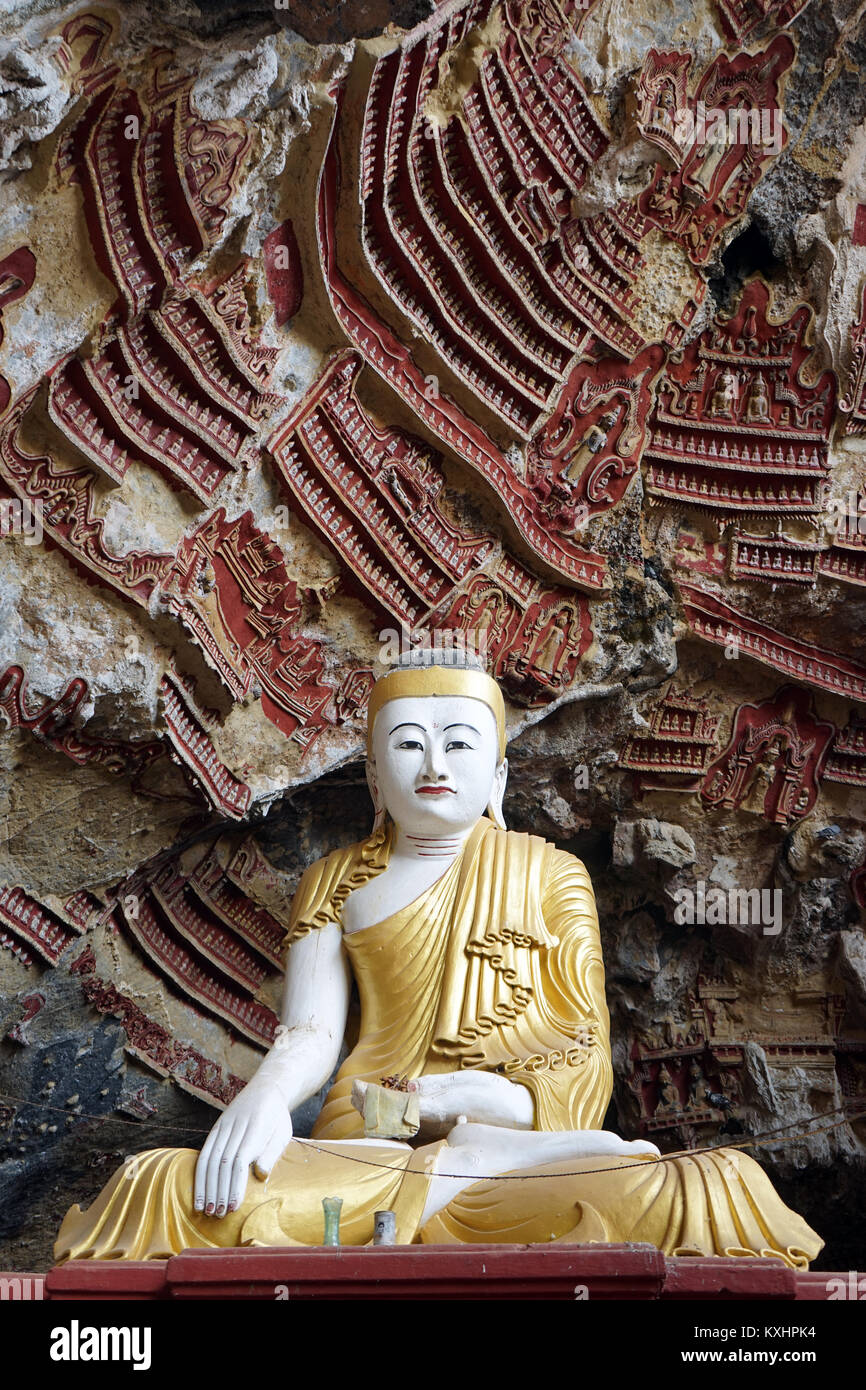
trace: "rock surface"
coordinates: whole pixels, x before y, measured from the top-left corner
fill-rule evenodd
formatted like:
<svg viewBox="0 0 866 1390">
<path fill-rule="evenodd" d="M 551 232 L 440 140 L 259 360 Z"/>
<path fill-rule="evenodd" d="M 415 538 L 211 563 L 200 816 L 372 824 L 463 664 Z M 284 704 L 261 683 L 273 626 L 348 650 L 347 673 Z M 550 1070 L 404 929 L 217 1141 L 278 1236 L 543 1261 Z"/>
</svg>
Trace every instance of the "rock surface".
<svg viewBox="0 0 866 1390">
<path fill-rule="evenodd" d="M 866 648 L 866 87 L 866 33 L 858 0 L 538 3 L 291 5 L 138 1 L 111 9 L 36 1 L 3 5 L 0 48 L 0 1268 L 44 1269 L 65 1206 L 89 1200 L 124 1155 L 162 1143 L 197 1145 L 274 1037 L 281 926 L 302 868 L 370 827 L 361 753 L 368 688 L 401 643 L 429 638 L 479 647 L 506 691 L 511 738 L 507 821 L 580 855 L 594 877 L 606 956 L 617 1084 L 607 1124 L 669 1150 L 748 1140 L 785 1196 L 825 1237 L 824 1268 L 862 1268 L 866 1092 Z"/>
</svg>

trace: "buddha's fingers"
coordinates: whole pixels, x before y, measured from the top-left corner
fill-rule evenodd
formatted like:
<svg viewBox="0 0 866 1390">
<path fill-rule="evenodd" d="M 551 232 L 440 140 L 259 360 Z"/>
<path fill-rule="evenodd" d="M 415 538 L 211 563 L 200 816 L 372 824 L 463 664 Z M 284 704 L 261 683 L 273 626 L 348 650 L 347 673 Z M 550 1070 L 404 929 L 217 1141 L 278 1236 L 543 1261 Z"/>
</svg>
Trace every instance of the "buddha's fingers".
<svg viewBox="0 0 866 1390">
<path fill-rule="evenodd" d="M 251 1166 L 254 1156 L 254 1146 L 251 1141 L 250 1128 L 249 1126 L 238 1148 L 230 1168 L 226 1167 L 223 1172 L 228 1174 L 226 1181 L 226 1205 L 229 1212 L 237 1210 L 245 1195 Z"/>
<path fill-rule="evenodd" d="M 221 1167 L 226 1150 L 238 1126 L 233 1118 L 225 1127 L 219 1125 L 215 1134 L 214 1144 L 208 1159 L 205 1197 L 206 1196 L 205 1212 L 209 1215 L 220 1214 L 217 1210 Z"/>
<path fill-rule="evenodd" d="M 233 1177 L 241 1162 L 245 1141 L 251 1128 L 250 1116 L 240 1116 L 235 1122 L 219 1161 L 217 1175 L 216 1216 L 223 1217 L 228 1210 L 230 1189 Z"/>
<path fill-rule="evenodd" d="M 222 1120 L 220 1120 L 211 1130 L 199 1155 L 196 1165 L 194 1183 L 194 1210 L 203 1211 L 206 1204 L 207 1177 L 208 1165 Z"/>
</svg>

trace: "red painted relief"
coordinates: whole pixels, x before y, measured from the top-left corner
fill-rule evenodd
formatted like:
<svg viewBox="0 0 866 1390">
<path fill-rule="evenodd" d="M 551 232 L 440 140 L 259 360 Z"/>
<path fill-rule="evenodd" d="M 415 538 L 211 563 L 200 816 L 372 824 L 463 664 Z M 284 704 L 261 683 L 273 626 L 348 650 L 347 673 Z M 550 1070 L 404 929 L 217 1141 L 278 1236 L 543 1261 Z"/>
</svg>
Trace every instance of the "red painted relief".
<svg viewBox="0 0 866 1390">
<path fill-rule="evenodd" d="M 10 666 L 0 677 L 0 717 L 8 728 L 22 728 L 28 730 L 41 742 L 70 758 L 79 765 L 94 763 L 104 766 L 113 773 L 131 775 L 134 787 L 146 768 L 165 753 L 159 740 L 153 739 L 136 742 L 102 739 L 79 733 L 72 724 L 76 714 L 87 695 L 88 683 L 80 677 L 73 678 L 58 697 L 34 702 L 28 691 L 23 669 L 18 666 Z"/>
<path fill-rule="evenodd" d="M 505 553 L 489 573 L 477 576 L 434 615 L 433 624 L 437 629 L 452 628 L 469 633 L 477 650 L 484 651 L 488 668 L 515 702 L 530 705 L 545 704 L 562 692 L 575 680 L 580 659 L 593 641 L 588 601 L 581 596 L 564 588 L 545 586 L 513 557 Z"/>
<path fill-rule="evenodd" d="M 365 716 L 368 700 L 375 681 L 375 674 L 371 668 L 355 668 L 346 673 L 334 697 L 335 723 L 339 725 Z"/>
<path fill-rule="evenodd" d="M 72 74 L 75 88 L 87 92 L 94 81 L 104 83 L 108 70 L 101 60 L 105 49 L 114 32 L 115 27 L 108 16 L 84 12 L 76 15 L 60 29 L 62 41 L 54 58 L 64 73 Z M 111 73 L 117 72 L 117 68 L 112 68 Z"/>
<path fill-rule="evenodd" d="M 724 30 L 732 40 L 743 42 L 756 30 L 770 22 L 777 28 L 787 27 L 802 11 L 810 0 L 716 0 Z"/>
<path fill-rule="evenodd" d="M 537 556 L 577 586 L 590 591 L 600 591 L 608 580 L 605 558 L 576 545 L 570 538 L 547 532 L 538 512 L 537 499 L 487 432 L 458 405 L 435 374 L 426 374 L 400 339 L 344 273 L 337 252 L 336 226 L 339 171 L 336 140 L 332 137 L 320 175 L 318 221 L 320 263 L 335 313 L 348 337 L 375 371 L 401 396 L 432 434 L 483 477 L 506 507 L 522 537 Z"/>
<path fill-rule="evenodd" d="M 249 807 L 252 797 L 250 788 L 232 774 L 220 759 L 208 734 L 208 726 L 213 727 L 216 721 L 210 713 L 199 708 L 195 701 L 193 683 L 176 672 L 162 676 L 161 687 L 162 709 L 170 741 L 177 759 L 190 774 L 197 788 L 203 791 L 211 806 L 221 814 L 233 819 L 242 819 Z"/>
<path fill-rule="evenodd" d="M 646 136 L 667 150 L 677 162 L 674 170 L 659 164 L 652 182 L 638 200 L 638 208 L 651 224 L 682 245 L 695 267 L 708 263 L 724 230 L 745 213 L 751 193 L 774 157 L 783 149 L 788 137 L 781 123 L 781 81 L 794 60 L 795 46 L 787 35 L 778 35 L 765 50 L 753 54 L 721 55 L 710 64 L 696 86 L 694 100 L 679 109 L 671 104 L 682 95 L 686 70 L 680 54 L 650 50 L 639 93 Z"/>
<path fill-rule="evenodd" d="M 700 586 L 680 581 L 678 585 L 687 623 L 694 634 L 711 643 L 727 648 L 732 655 L 747 656 L 804 684 L 833 693 L 866 701 L 866 668 L 832 652 L 798 640 L 737 610 Z"/>
<path fill-rule="evenodd" d="M 730 319 L 717 316 L 710 327 L 681 353 L 672 354 L 657 391 L 657 401 L 650 418 L 650 442 L 645 452 L 647 490 L 652 497 L 708 509 L 719 515 L 809 515 L 820 511 L 828 463 L 828 444 L 835 406 L 834 374 L 825 371 L 812 386 L 802 380 L 802 368 L 810 353 L 806 341 L 813 314 L 804 304 L 785 320 L 775 319 L 770 313 L 768 285 L 758 277 L 748 282 Z"/>
<path fill-rule="evenodd" d="M 675 562 L 678 568 L 717 579 L 723 580 L 727 572 L 727 561 L 728 547 L 723 541 L 707 538 L 698 527 L 680 525 L 676 533 Z"/>
<path fill-rule="evenodd" d="M 652 401 L 652 385 L 665 357 L 661 348 L 651 346 L 626 366 L 621 360 L 608 358 L 593 362 L 581 362 L 572 373 L 553 414 L 528 447 L 527 478 L 551 529 L 566 535 L 579 533 L 585 521 L 620 502 L 639 466 L 646 437 L 646 421 Z"/>
<path fill-rule="evenodd" d="M 693 55 L 689 52 L 650 49 L 643 63 L 637 89 L 638 125 L 645 138 L 658 146 L 678 165 L 682 160 L 687 136 L 684 117 L 689 110 L 688 77 Z"/>
<path fill-rule="evenodd" d="M 278 466 L 284 495 L 305 524 L 312 524 L 355 580 L 363 596 L 408 627 L 414 627 L 464 578 L 482 565 L 494 549 L 494 537 L 465 535 L 446 518 L 437 501 L 444 479 L 439 459 L 419 441 L 394 430 L 380 430 L 362 409 L 354 393 L 362 358 L 351 350 L 336 357 L 269 445 Z"/>
<path fill-rule="evenodd" d="M 36 261 L 32 252 L 27 246 L 23 245 L 0 261 L 0 346 L 4 339 L 3 314 L 8 306 L 24 296 L 32 286 L 35 276 Z M 11 388 L 6 378 L 0 374 L 0 416 L 7 409 L 11 395 Z"/>
<path fill-rule="evenodd" d="M 142 896 L 127 894 L 124 901 L 135 905 L 122 907 L 122 916 L 128 930 L 148 959 L 193 1003 L 216 1015 L 244 1036 L 261 1046 L 268 1047 L 273 1041 L 278 1020 L 272 1010 L 257 1002 L 246 990 L 199 952 L 199 940 L 193 948 L 179 929 L 178 920 L 190 931 L 196 915 L 189 913 L 183 917 L 175 906 L 169 914 L 164 913 L 152 895 Z M 207 935 L 208 922 L 197 921 L 196 925 L 202 938 Z"/>
<path fill-rule="evenodd" d="M 866 435 L 866 280 L 861 289 L 859 319 L 852 329 L 851 340 L 851 362 L 846 390 L 839 402 L 839 410 L 848 417 L 844 424 L 844 435 Z"/>
<path fill-rule="evenodd" d="M 147 1015 L 135 1002 L 98 974 L 92 950 L 88 948 L 71 966 L 72 973 L 80 977 L 83 995 L 99 1013 L 112 1015 L 120 1020 L 127 1037 L 126 1049 L 162 1076 L 171 1076 L 181 1088 L 205 1100 L 223 1106 L 228 1105 L 245 1084 L 242 1078 L 231 1073 L 192 1047 L 175 1040 L 165 1028 Z"/>
<path fill-rule="evenodd" d="M 801 541 L 785 536 L 780 525 L 774 533 L 766 535 L 735 531 L 731 538 L 729 548 L 729 575 L 732 580 L 756 580 L 768 583 L 813 583 L 819 571 L 823 549 L 818 543 Z"/>
<path fill-rule="evenodd" d="M 269 296 L 274 306 L 276 324 L 281 327 L 297 313 L 303 298 L 303 274 L 299 248 L 291 220 L 287 219 L 268 234 L 264 240 L 262 250 Z"/>
<path fill-rule="evenodd" d="M 278 970 L 282 969 L 282 955 L 285 929 L 273 914 L 257 900 L 257 896 L 269 901 L 286 899 L 275 881 L 275 871 L 250 839 L 235 850 L 230 843 L 217 842 L 187 874 L 188 888 L 203 905 L 235 935 L 252 948 L 263 961 Z"/>
<path fill-rule="evenodd" d="M 301 608 L 296 584 L 288 576 L 280 547 L 255 525 L 250 511 L 230 522 L 221 508 L 182 541 L 161 594 L 166 605 L 191 632 L 233 696 L 239 700 L 254 687 L 260 692 L 264 714 L 287 735 L 308 748 L 328 722 L 325 712 L 334 690 L 320 681 L 325 663 L 320 644 L 301 635 L 297 629 Z"/>
<path fill-rule="evenodd" d="M 270 443 L 287 499 L 307 525 L 312 524 L 341 561 L 361 596 L 410 630 L 433 625 L 469 633 L 475 644 L 482 643 L 488 658 L 517 699 L 550 700 L 572 681 L 580 657 L 592 638 L 586 601 L 562 588 L 546 586 L 498 546 L 493 535 L 468 535 L 451 521 L 438 502 L 444 479 L 439 457 L 410 435 L 378 427 L 360 405 L 355 391 L 362 358 L 352 350 L 338 355 Z M 344 719 L 346 698 L 359 714 L 359 684 L 354 681 L 350 698 L 340 691 L 338 717 Z M 622 409 L 623 423 L 628 419 L 629 397 Z M 616 383 L 610 393 L 615 398 L 621 390 Z"/>
<path fill-rule="evenodd" d="M 90 463 L 113 480 L 121 482 L 131 458 L 162 471 L 171 482 L 206 502 L 224 479 L 239 468 L 252 466 L 257 460 L 256 432 L 260 418 L 277 400 L 260 389 L 272 370 L 274 353 L 250 347 L 248 311 L 242 292 L 243 267 L 207 294 L 194 286 L 176 294 L 161 308 L 143 311 L 132 321 L 103 336 L 104 350 L 86 361 L 73 356 L 57 364 L 49 378 L 48 409 L 50 417 Z M 240 325 L 236 324 L 238 296 L 242 307 Z"/>
<path fill-rule="evenodd" d="M 829 753 L 823 775 L 824 779 L 858 787 L 866 787 L 866 721 L 852 711 L 848 724 L 836 734 Z"/>
<path fill-rule="evenodd" d="M 190 98 L 195 77 L 168 77 L 172 55 L 161 51 L 139 89 L 130 89 L 112 66 L 88 79 L 88 105 L 61 140 L 56 163 L 62 176 L 81 186 L 83 206 L 94 252 L 101 269 L 121 292 L 115 311 L 126 319 L 158 306 L 167 288 L 180 278 L 186 265 L 217 241 L 252 145 L 251 133 L 242 121 L 203 121 L 192 108 Z"/>
<path fill-rule="evenodd" d="M 863 1046 L 840 1034 L 846 1004 L 844 997 L 809 988 L 790 988 L 765 997 L 757 1014 L 752 1009 L 750 1025 L 744 1025 L 739 986 L 722 977 L 699 976 L 695 993 L 689 994 L 685 1019 L 666 1018 L 658 1029 L 642 1031 L 631 1047 L 631 1073 L 626 1083 L 637 1101 L 643 1135 L 673 1129 L 684 1147 L 694 1147 L 698 1141 L 697 1127 L 708 1124 L 724 1129 L 722 1122 L 744 1102 L 743 1073 L 746 1046 L 750 1042 L 762 1047 L 772 1067 L 795 1066 L 826 1069 L 831 1079 L 836 1068 L 842 1085 L 851 1052 Z"/>
<path fill-rule="evenodd" d="M 253 900 L 226 868 L 227 851 L 220 842 L 167 860 L 159 868 L 138 872 L 118 889 L 114 912 L 154 966 L 196 1007 L 202 1007 L 226 1021 L 237 1031 L 259 1045 L 268 1046 L 275 1035 L 276 1015 L 256 998 L 265 980 L 280 970 L 284 929 L 271 912 Z M 256 880 L 260 875 L 259 865 L 247 862 L 248 876 Z"/>
<path fill-rule="evenodd" d="M 20 1000 L 18 1019 L 8 1027 L 4 1037 L 23 1046 L 31 1045 L 28 1030 L 30 1022 L 39 1014 L 46 1004 L 46 996 L 39 991 L 31 991 Z"/>
<path fill-rule="evenodd" d="M 806 815 L 815 806 L 821 777 L 836 730 L 833 724 L 816 719 L 812 695 L 796 686 L 783 686 L 774 697 L 755 704 L 741 704 L 735 715 L 728 745 L 718 760 L 708 769 L 700 792 L 706 804 L 747 810 L 777 824 L 788 824 Z"/>
<path fill-rule="evenodd" d="M 671 687 L 649 713 L 649 732 L 633 735 L 626 741 L 618 761 L 619 766 L 633 773 L 634 794 L 637 798 L 647 791 L 694 792 L 698 790 L 709 762 L 717 745 L 717 733 L 720 717 L 710 715 L 707 702 Z"/>
<path fill-rule="evenodd" d="M 77 931 L 50 909 L 19 887 L 15 886 L 0 887 L 0 924 L 14 934 L 23 944 L 27 954 L 34 950 L 47 964 L 55 965 L 66 948 L 78 935 Z"/>
<path fill-rule="evenodd" d="M 90 357 L 71 356 L 57 364 L 49 379 L 48 414 L 91 464 L 112 480 L 121 481 L 131 458 L 165 472 L 171 482 L 206 502 L 232 471 L 257 461 L 255 434 L 258 422 L 277 402 L 264 389 L 278 354 L 256 341 L 243 291 L 244 264 L 220 282 L 200 285 L 182 280 L 188 263 L 218 240 L 253 138 L 243 121 L 203 122 L 189 104 L 194 77 L 168 79 L 168 54 L 160 54 L 140 90 L 131 90 L 108 68 L 101 86 L 93 75 L 87 108 L 62 139 L 57 160 L 61 175 L 80 185 L 94 253 L 101 268 L 121 294 L 101 331 L 96 352 Z"/>
<path fill-rule="evenodd" d="M 46 538 L 56 544 L 87 577 L 106 584 L 124 597 L 145 606 L 171 565 L 172 555 L 141 551 L 130 551 L 120 557 L 109 551 L 104 543 L 104 524 L 97 511 L 94 475 L 89 468 L 66 468 L 46 456 L 31 453 L 21 439 L 22 425 L 39 388 L 34 386 L 14 403 L 0 429 L 0 474 L 12 493 L 28 503 L 38 502 L 43 505 L 42 519 Z"/>
</svg>

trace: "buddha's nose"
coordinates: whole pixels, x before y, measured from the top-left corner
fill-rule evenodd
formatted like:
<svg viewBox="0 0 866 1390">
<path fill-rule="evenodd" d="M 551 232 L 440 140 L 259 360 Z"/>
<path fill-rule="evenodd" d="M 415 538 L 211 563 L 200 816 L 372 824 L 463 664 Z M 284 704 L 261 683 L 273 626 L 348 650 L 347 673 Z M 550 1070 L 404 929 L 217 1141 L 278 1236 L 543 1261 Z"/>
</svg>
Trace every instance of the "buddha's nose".
<svg viewBox="0 0 866 1390">
<path fill-rule="evenodd" d="M 423 780 L 436 781 L 448 781 L 448 771 L 445 765 L 441 751 L 434 746 L 428 745 L 422 771 Z"/>
</svg>

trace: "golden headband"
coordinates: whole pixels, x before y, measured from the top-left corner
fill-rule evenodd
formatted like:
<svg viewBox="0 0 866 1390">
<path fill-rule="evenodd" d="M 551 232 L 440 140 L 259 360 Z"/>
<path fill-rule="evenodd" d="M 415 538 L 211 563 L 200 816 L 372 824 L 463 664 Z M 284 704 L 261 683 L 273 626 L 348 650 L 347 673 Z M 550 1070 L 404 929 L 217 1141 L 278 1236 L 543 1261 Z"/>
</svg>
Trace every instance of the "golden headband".
<svg viewBox="0 0 866 1390">
<path fill-rule="evenodd" d="M 382 707 L 392 700 L 405 697 L 462 696 L 479 700 L 491 709 L 496 719 L 500 760 L 504 758 L 506 746 L 505 713 L 503 697 L 498 684 L 482 670 L 435 666 L 398 668 L 381 677 L 373 687 L 368 706 L 367 741 L 368 756 L 372 756 L 372 739 L 375 720 Z"/>
</svg>

